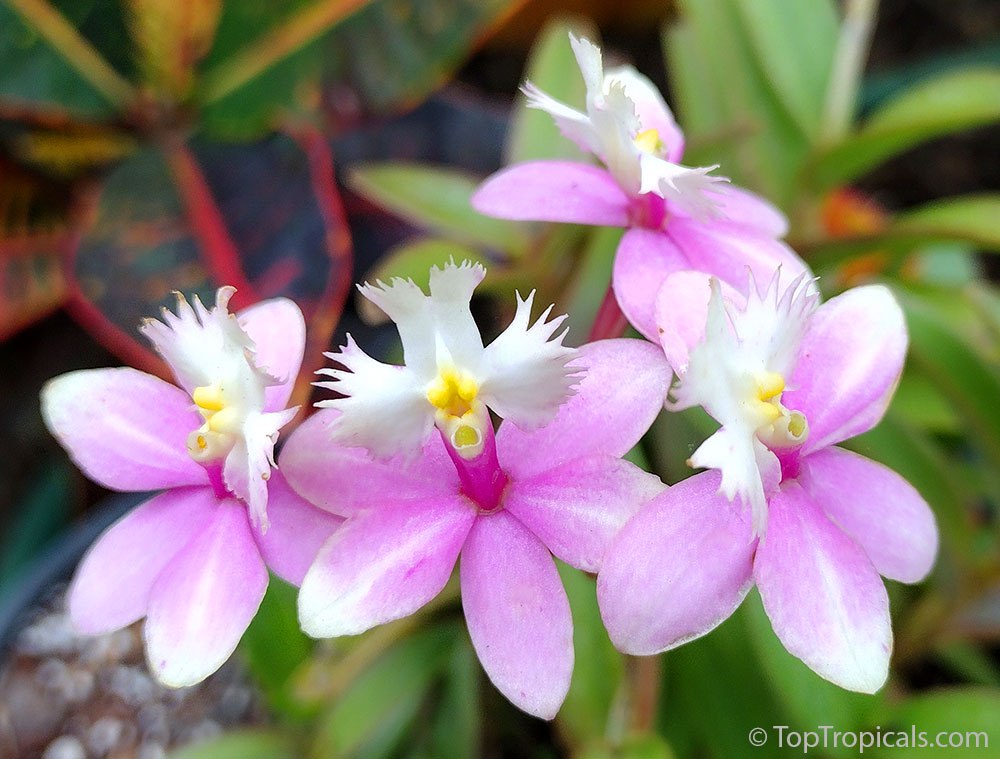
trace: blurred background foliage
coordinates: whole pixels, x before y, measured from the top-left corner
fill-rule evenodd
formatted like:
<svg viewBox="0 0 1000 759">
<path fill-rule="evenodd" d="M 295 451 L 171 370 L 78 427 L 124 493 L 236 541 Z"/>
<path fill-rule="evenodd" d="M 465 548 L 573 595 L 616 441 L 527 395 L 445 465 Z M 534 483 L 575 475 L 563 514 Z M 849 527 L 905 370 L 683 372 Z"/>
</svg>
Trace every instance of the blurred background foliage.
<svg viewBox="0 0 1000 759">
<path fill-rule="evenodd" d="M 987 730 L 1000 757 L 1000 298 L 994 254 L 1000 251 L 1000 11 L 989 0 L 948 3 L 860 0 L 686 0 L 616 4 L 495 0 L 0 0 L 0 312 L 2 420 L 10 452 L 0 471 L 0 595 L 47 540 L 97 497 L 41 429 L 36 400 L 41 381 L 63 370 L 120 361 L 163 372 L 134 329 L 177 289 L 207 294 L 220 282 L 239 286 L 238 307 L 279 294 L 296 298 L 309 319 L 309 349 L 296 400 L 306 402 L 320 352 L 350 328 L 391 358 L 399 349 L 382 316 L 350 298 L 351 282 L 399 275 L 425 281 L 429 266 L 452 257 L 484 261 L 490 271 L 475 305 L 491 333 L 505 323 L 517 288 L 570 313 L 571 340 L 584 340 L 608 283 L 619 231 L 489 220 L 472 212 L 468 198 L 482 176 L 504 164 L 546 156 L 585 160 L 543 114 L 505 103 L 525 76 L 564 101 L 581 104 L 584 90 L 565 38 L 568 30 L 606 39 L 606 55 L 634 63 L 663 86 L 688 137 L 687 164 L 721 164 L 723 173 L 774 200 L 791 218 L 790 244 L 814 267 L 825 295 L 874 279 L 890 284 L 906 310 L 912 343 L 907 368 L 885 422 L 849 445 L 905 475 L 932 504 L 942 531 L 941 555 L 931 579 L 915 589 L 890 583 L 896 644 L 890 685 L 874 697 L 847 693 L 822 680 L 781 649 L 754 594 L 717 632 L 655 660 L 628 660 L 614 652 L 599 622 L 592 578 L 561 566 L 575 616 L 576 666 L 570 697 L 552 726 L 522 716 L 488 685 L 472 652 L 452 586 L 419 615 L 354 638 L 314 644 L 297 631 L 293 589 L 275 581 L 241 649 L 274 714 L 269 725 L 181 751 L 178 757 L 427 756 L 733 757 L 749 753 L 746 735 L 753 726 Z M 705 415 L 687 412 L 662 416 L 632 456 L 671 483 L 690 474 L 682 463 L 711 426 Z M 90 342 L 54 310 L 61 308 L 92 337 Z M 432 96 L 458 73 L 464 84 Z"/>
</svg>

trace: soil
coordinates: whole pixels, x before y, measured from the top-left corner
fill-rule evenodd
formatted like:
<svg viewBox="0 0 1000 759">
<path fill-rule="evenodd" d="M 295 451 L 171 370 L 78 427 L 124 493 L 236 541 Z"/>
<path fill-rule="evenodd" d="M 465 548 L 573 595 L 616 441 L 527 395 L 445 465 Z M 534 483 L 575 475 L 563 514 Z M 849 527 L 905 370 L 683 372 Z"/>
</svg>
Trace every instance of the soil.
<svg viewBox="0 0 1000 759">
<path fill-rule="evenodd" d="M 241 726 L 258 725 L 267 721 L 267 713 L 259 695 L 236 656 L 205 682 L 188 688 L 170 689 L 159 685 L 150 676 L 143 655 L 140 624 L 96 638 L 75 635 L 64 607 L 64 593 L 61 587 L 31 612 L 0 669 L 0 757 L 12 759 L 161 759 L 169 750 L 202 741 Z"/>
</svg>

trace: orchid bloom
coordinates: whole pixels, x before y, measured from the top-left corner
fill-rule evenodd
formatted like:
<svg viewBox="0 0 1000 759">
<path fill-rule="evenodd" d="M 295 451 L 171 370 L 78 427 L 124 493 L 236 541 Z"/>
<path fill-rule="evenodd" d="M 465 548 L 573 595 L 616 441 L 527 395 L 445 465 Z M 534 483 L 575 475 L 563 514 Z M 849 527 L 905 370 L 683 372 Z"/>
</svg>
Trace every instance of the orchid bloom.
<svg viewBox="0 0 1000 759">
<path fill-rule="evenodd" d="M 655 305 L 658 289 L 670 272 L 692 269 L 708 272 L 735 286 L 742 283 L 747 265 L 759 276 L 769 276 L 780 265 L 789 280 L 806 270 L 805 264 L 779 239 L 787 232 L 787 221 L 780 211 L 757 196 L 709 174 L 711 168 L 689 168 L 678 164 L 684 150 L 684 137 L 662 97 L 650 81 L 628 65 L 604 71 L 600 49 L 589 40 L 569 37 L 587 88 L 585 113 L 557 101 L 529 83 L 523 88 L 530 106 L 550 113 L 564 135 L 605 163 L 606 169 L 583 163 L 550 160 L 522 163 L 507 168 L 488 178 L 472 197 L 472 206 L 485 215 L 517 220 L 564 222 L 628 228 L 615 255 L 613 290 L 624 315 L 646 337 L 656 342 Z"/>
<path fill-rule="evenodd" d="M 547 720 L 555 715 L 568 692 L 574 659 L 570 608 L 552 554 L 575 567 L 596 573 L 610 539 L 641 504 L 665 489 L 660 480 L 621 458 L 648 428 L 661 408 L 671 374 L 660 350 L 645 341 L 618 339 L 590 344 L 577 351 L 562 347 L 543 317 L 529 328 L 529 298 L 520 302 L 512 325 L 484 350 L 469 309 L 469 298 L 482 273 L 479 268 L 450 266 L 432 276 L 429 299 L 410 283 L 361 290 L 393 316 L 403 340 L 407 368 L 375 366 L 350 344 L 344 357 L 357 376 L 339 375 L 338 389 L 358 392 L 358 403 L 331 403 L 299 427 L 287 441 L 279 462 L 291 485 L 311 502 L 347 517 L 346 524 L 325 543 L 303 581 L 298 603 L 302 628 L 313 637 L 352 635 L 416 612 L 444 589 L 461 554 L 460 583 L 465 615 L 474 648 L 493 683 L 515 706 Z M 495 434 L 487 416 L 476 411 L 480 402 L 507 416 Z M 362 439 L 363 417 L 374 407 L 383 410 Z M 411 448 L 387 445 L 390 436 L 401 437 Z M 620 381 L 621 367 L 629 367 L 629 382 Z M 399 387 L 411 387 L 401 403 Z M 358 446 L 364 439 L 375 453 Z"/>
<path fill-rule="evenodd" d="M 101 485 L 121 491 L 165 490 L 127 514 L 100 537 L 81 561 L 68 592 L 69 614 L 80 633 L 99 634 L 119 629 L 145 617 L 146 652 L 151 671 L 164 684 L 177 687 L 195 684 L 215 671 L 230 656 L 259 606 L 269 580 L 266 565 L 287 581 L 298 583 L 320 544 L 341 521 L 301 500 L 271 466 L 272 451 L 279 430 L 296 412 L 285 408 L 301 363 L 306 329 L 298 306 L 285 299 L 268 300 L 234 315 L 227 310 L 233 287 L 219 289 L 214 309 L 207 309 L 196 296 L 191 304 L 179 295 L 176 315 L 164 309 L 163 322 L 147 321 L 141 328 L 169 365 L 180 387 L 131 368 L 81 370 L 52 379 L 42 391 L 42 409 L 46 424 L 82 470 Z"/>
<path fill-rule="evenodd" d="M 902 311 L 884 286 L 856 287 L 820 306 L 808 282 L 800 281 L 782 291 L 775 278 L 762 294 L 752 280 L 746 298 L 697 272 L 680 272 L 667 279 L 659 321 L 667 357 L 680 379 L 674 392 L 677 408 L 701 404 L 722 426 L 695 452 L 689 464 L 711 469 L 684 480 L 645 506 L 614 539 L 597 583 L 604 622 L 616 646 L 628 653 L 649 656 L 706 633 L 731 615 L 755 582 L 773 627 L 786 649 L 828 680 L 849 689 L 874 693 L 886 680 L 892 639 L 887 592 L 879 575 L 907 583 L 919 582 L 932 568 L 939 540 L 933 514 L 919 493 L 891 469 L 834 445 L 871 428 L 882 418 L 901 373 L 908 341 Z M 690 331 L 692 320 L 679 312 L 703 314 L 701 336 Z"/>
</svg>

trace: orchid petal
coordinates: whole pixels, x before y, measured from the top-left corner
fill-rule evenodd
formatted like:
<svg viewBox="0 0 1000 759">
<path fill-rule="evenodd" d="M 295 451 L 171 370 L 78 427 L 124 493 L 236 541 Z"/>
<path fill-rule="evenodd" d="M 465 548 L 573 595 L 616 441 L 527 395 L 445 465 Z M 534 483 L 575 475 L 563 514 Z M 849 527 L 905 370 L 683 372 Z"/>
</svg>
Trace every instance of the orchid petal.
<svg viewBox="0 0 1000 759">
<path fill-rule="evenodd" d="M 565 104 L 544 92 L 531 82 L 526 82 L 520 89 L 526 98 L 526 107 L 544 111 L 550 115 L 562 135 L 577 145 L 583 152 L 596 154 L 600 148 L 599 140 L 587 115 Z"/>
<path fill-rule="evenodd" d="M 605 80 L 610 83 L 620 83 L 624 88 L 625 94 L 634 104 L 641 130 L 655 129 L 666 150 L 664 157 L 669 161 L 675 163 L 679 162 L 684 150 L 684 136 L 673 115 L 659 91 L 651 81 L 631 66 L 622 66 L 607 70 Z"/>
<path fill-rule="evenodd" d="M 265 411 L 279 411 L 286 406 L 294 387 L 301 365 L 305 348 L 306 326 L 302 313 L 294 302 L 285 298 L 276 298 L 260 302 L 239 312 L 237 316 L 240 325 L 254 343 L 254 363 L 277 380 L 278 384 L 268 386 L 265 390 Z"/>
<path fill-rule="evenodd" d="M 367 283 L 358 287 L 360 293 L 384 312 L 395 323 L 402 343 L 405 365 L 425 383 L 436 373 L 436 364 L 434 318 L 430 300 L 412 280 L 393 278 L 388 285 L 380 281 L 373 285 Z M 348 334 L 348 348 L 357 349 Z M 328 356 L 339 361 L 340 356 Z"/>
<path fill-rule="evenodd" d="M 181 293 L 177 293 L 176 315 L 166 308 L 162 309 L 162 322 L 147 318 L 140 327 L 140 332 L 149 340 L 171 368 L 180 386 L 190 394 L 199 386 L 209 386 L 223 377 L 230 381 L 237 376 L 245 381 L 256 380 L 261 386 L 272 383 L 265 372 L 248 363 L 247 354 L 253 351 L 253 342 L 243 329 L 235 315 L 229 313 L 228 304 L 236 290 L 232 287 L 222 287 L 217 291 L 215 307 L 207 309 L 196 295 L 190 304 Z"/>
<path fill-rule="evenodd" d="M 171 687 L 181 687 L 196 684 L 214 672 L 229 658 L 258 609 L 268 584 L 268 574 L 254 540 L 244 507 L 231 499 L 219 503 L 209 524 L 167 565 L 152 588 L 145 627 L 148 663 L 157 680 Z"/>
<path fill-rule="evenodd" d="M 630 339 L 612 339 L 583 345 L 573 365 L 583 373 L 575 394 L 560 407 L 554 419 L 543 427 L 528 431 L 509 423 L 502 424 L 497 434 L 498 456 L 503 467 L 514 479 L 525 478 L 581 456 L 603 454 L 620 457 L 633 447 L 649 428 L 661 409 L 670 383 L 670 370 L 659 348 L 645 341 Z M 622 371 L 627 366 L 628 380 L 622 381 Z"/>
<path fill-rule="evenodd" d="M 756 544 L 748 517 L 719 495 L 720 478 L 718 472 L 706 472 L 681 481 L 643 507 L 611 542 L 598 578 L 597 591 L 603 620 L 616 647 L 632 655 L 651 655 L 677 646 L 705 634 L 729 617 L 742 601 L 751 586 L 753 557 Z"/>
<path fill-rule="evenodd" d="M 90 548 L 77 569 L 67 594 L 68 611 L 74 626 L 81 634 L 96 635 L 120 629 L 145 616 L 153 584 L 166 566 L 208 523 L 219 502 L 209 488 L 182 488 L 165 492 L 143 503 L 106 530 Z"/>
<path fill-rule="evenodd" d="M 375 626 L 410 615 L 434 598 L 444 587 L 450 577 L 460 551 L 476 515 L 475 507 L 462 496 L 454 495 L 449 498 L 438 497 L 421 499 L 384 501 L 350 518 L 323 546 L 303 579 L 299 599 L 299 616 L 302 629 L 314 638 L 359 634 Z"/>
<path fill-rule="evenodd" d="M 741 187 L 730 185 L 717 185 L 713 190 L 713 199 L 722 218 L 731 223 L 743 227 L 759 236 L 775 238 L 782 238 L 788 233 L 788 221 L 786 216 L 775 206 L 760 196 Z"/>
<path fill-rule="evenodd" d="M 347 517 L 388 500 L 440 496 L 445 497 L 459 490 L 460 480 L 439 435 L 430 435 L 418 455 L 385 460 L 374 458 L 362 448 L 341 446 L 332 442 L 332 429 L 339 412 L 332 408 L 318 411 L 295 429 L 283 446 L 280 457 L 281 472 L 290 485 L 303 497 L 320 508 Z"/>
<path fill-rule="evenodd" d="M 527 478 L 512 480 L 504 500 L 505 508 L 538 537 L 554 555 L 574 567 L 590 572 L 597 572 L 611 539 L 642 505 L 667 488 L 659 478 L 620 458 L 599 454 L 575 459 Z"/>
<path fill-rule="evenodd" d="M 137 491 L 208 483 L 207 471 L 187 454 L 186 443 L 188 435 L 201 424 L 201 419 L 193 410 L 191 399 L 177 387 L 152 376 L 130 368 L 73 371 L 50 380 L 42 391 L 42 412 L 47 426 L 69 452 L 77 466 L 96 482 L 116 490 Z"/>
<path fill-rule="evenodd" d="M 526 300 L 517 295 L 517 310 L 511 323 L 485 350 L 482 357 L 480 393 L 483 401 L 500 416 L 524 428 L 538 427 L 552 420 L 561 404 L 572 392 L 572 387 L 578 379 L 575 368 L 569 364 L 577 355 L 576 349 L 561 344 L 567 331 L 555 334 L 565 319 L 565 315 L 548 320 L 552 306 L 545 310 L 532 325 L 530 320 L 534 290 Z"/>
<path fill-rule="evenodd" d="M 249 413 L 244 421 L 243 432 L 226 458 L 223 467 L 223 477 L 227 489 L 248 505 L 251 522 L 256 528 L 266 531 L 269 523 L 267 514 L 268 494 L 268 484 L 273 464 L 273 449 L 281 427 L 291 420 L 297 412 L 296 408 L 272 413 Z"/>
<path fill-rule="evenodd" d="M 435 266 L 431 268 L 429 283 L 431 308 L 434 315 L 436 331 L 447 350 L 451 360 L 456 366 L 473 367 L 478 365 L 483 353 L 483 344 L 479 329 L 471 314 L 470 305 L 474 290 L 485 276 L 486 270 L 481 264 L 464 261 L 459 265 L 449 264 L 441 268 Z M 441 365 L 441 356 L 437 356 L 437 366 Z"/>
<path fill-rule="evenodd" d="M 331 377 L 336 381 L 316 383 L 320 386 L 342 393 L 344 397 L 320 401 L 317 406 L 337 409 L 340 413 L 332 429 L 333 439 L 342 445 L 363 447 L 380 457 L 387 458 L 399 453 L 418 450 L 433 429 L 433 410 L 426 398 L 425 383 L 408 367 L 385 364 L 369 357 L 348 334 L 346 344 L 339 353 L 326 355 L 347 369 L 322 368 L 317 372 Z"/>
<path fill-rule="evenodd" d="M 801 346 L 798 364 L 788 383 L 789 387 L 783 397 L 784 405 L 805 414 L 809 425 L 809 436 L 802 449 L 803 454 L 816 451 L 862 433 L 875 426 L 882 417 L 901 375 L 908 342 L 903 312 L 890 291 L 880 284 L 851 289 L 823 304 L 815 313 Z"/>
<path fill-rule="evenodd" d="M 471 200 L 472 207 L 484 215 L 514 220 L 559 222 L 624 227 L 629 225 L 629 199 L 605 169 L 585 164 L 565 161 L 536 161 L 514 165 L 492 175 L 474 193 Z"/>
<path fill-rule="evenodd" d="M 269 496 L 268 512 L 270 519 L 269 529 L 264 533 L 254 531 L 254 536 L 263 559 L 270 570 L 287 582 L 299 586 L 307 570 L 314 560 L 320 548 L 344 520 L 311 504 L 293 491 L 279 471 L 275 469 L 268 484 Z"/>
<path fill-rule="evenodd" d="M 687 371 L 691 350 L 704 339 L 711 289 L 710 282 L 711 276 L 701 271 L 678 271 L 667 276 L 656 295 L 656 321 L 659 340 L 669 363 L 679 377 Z M 744 303 L 746 299 L 727 283 L 719 281 L 722 299 L 730 304 Z"/>
<path fill-rule="evenodd" d="M 502 510 L 476 520 L 463 549 L 460 570 L 463 607 L 472 643 L 490 680 L 518 708 L 543 719 L 552 719 L 558 711 L 568 692 L 573 666 L 573 627 L 568 600 L 552 558 L 542 543 L 511 515 Z"/>
<path fill-rule="evenodd" d="M 631 324 L 648 339 L 656 341 L 658 336 L 655 313 L 657 295 L 662 284 L 671 273 L 692 268 L 683 250 L 661 230 L 634 228 L 627 231 L 620 242 L 614 263 L 613 280 L 614 292 L 619 305 Z"/>
<path fill-rule="evenodd" d="M 769 236 L 749 234 L 745 227 L 718 219 L 704 222 L 677 216 L 668 221 L 666 234 L 691 262 L 685 268 L 699 270 L 712 274 L 742 291 L 747 281 L 747 269 L 760 284 L 769 283 L 780 266 L 780 281 L 777 287 L 778 292 L 784 292 L 790 283 L 809 271 L 805 263 L 784 243 Z"/>
<path fill-rule="evenodd" d="M 827 518 L 805 490 L 793 481 L 785 484 L 771 499 L 767 538 L 758 546 L 754 574 L 766 612 L 778 637 L 786 649 L 823 677 L 846 689 L 872 693 L 881 688 L 887 677 L 892 638 L 887 594 L 879 574 L 863 550 Z"/>
<path fill-rule="evenodd" d="M 819 505 L 830 519 L 863 548 L 879 573 L 894 580 L 910 583 L 919 582 L 928 574 L 934 563 L 938 545 L 938 532 L 931 509 L 914 487 L 892 470 L 853 452 L 831 447 L 804 457 L 800 463 L 801 471 L 797 478 L 811 498 Z"/>
</svg>

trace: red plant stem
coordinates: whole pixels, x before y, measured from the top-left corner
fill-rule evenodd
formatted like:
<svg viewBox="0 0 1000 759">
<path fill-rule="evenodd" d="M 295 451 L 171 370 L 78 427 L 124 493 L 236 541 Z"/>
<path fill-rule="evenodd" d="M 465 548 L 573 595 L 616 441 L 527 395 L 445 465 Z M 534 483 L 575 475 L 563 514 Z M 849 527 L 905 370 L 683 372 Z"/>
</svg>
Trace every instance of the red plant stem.
<svg viewBox="0 0 1000 759">
<path fill-rule="evenodd" d="M 619 306 L 612 287 L 610 283 L 596 315 L 588 337 L 588 342 L 604 339 L 621 337 L 625 332 L 628 326 L 628 321 Z"/>
<path fill-rule="evenodd" d="M 306 128 L 289 133 L 307 155 L 313 188 L 326 230 L 326 245 L 335 275 L 328 278 L 326 286 L 308 323 L 305 357 L 290 403 L 304 405 L 312 392 L 311 376 L 323 363 L 322 353 L 327 349 L 350 292 L 353 275 L 353 249 L 347 217 L 336 186 L 333 156 L 329 146 L 322 134 L 314 128 Z"/>
<path fill-rule="evenodd" d="M 231 285 L 237 289 L 234 306 L 240 308 L 259 302 L 261 297 L 247 277 L 240 263 L 240 252 L 231 238 L 222 215 L 194 157 L 185 145 L 176 145 L 166 149 L 166 157 L 189 221 L 208 269 L 217 285 Z"/>
</svg>

